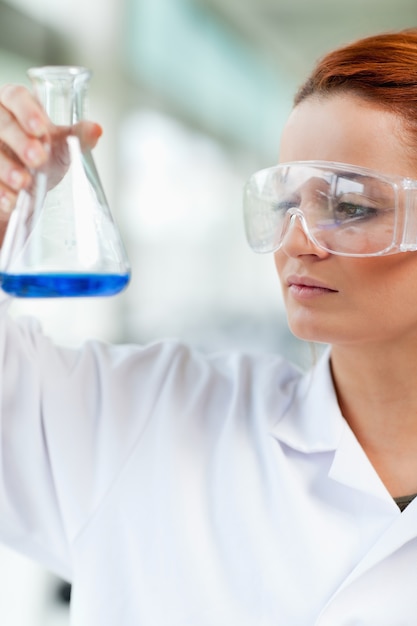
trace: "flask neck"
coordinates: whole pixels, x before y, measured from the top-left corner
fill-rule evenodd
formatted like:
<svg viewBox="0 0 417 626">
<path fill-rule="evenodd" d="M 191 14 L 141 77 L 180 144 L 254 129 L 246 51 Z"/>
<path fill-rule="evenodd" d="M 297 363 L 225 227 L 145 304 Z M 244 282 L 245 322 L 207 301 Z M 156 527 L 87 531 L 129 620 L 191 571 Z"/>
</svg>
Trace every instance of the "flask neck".
<svg viewBox="0 0 417 626">
<path fill-rule="evenodd" d="M 91 74 L 86 68 L 70 66 L 48 66 L 29 69 L 28 74 L 31 81 L 36 95 L 45 109 L 52 122 L 57 125 L 71 125 L 83 118 L 85 99 Z"/>
</svg>

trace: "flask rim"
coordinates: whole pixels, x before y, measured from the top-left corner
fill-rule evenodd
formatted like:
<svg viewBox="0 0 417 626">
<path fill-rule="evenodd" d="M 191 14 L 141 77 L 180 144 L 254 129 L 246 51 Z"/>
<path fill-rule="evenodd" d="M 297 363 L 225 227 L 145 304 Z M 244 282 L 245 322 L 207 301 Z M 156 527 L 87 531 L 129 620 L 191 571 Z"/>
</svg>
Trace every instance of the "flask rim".
<svg viewBox="0 0 417 626">
<path fill-rule="evenodd" d="M 27 74 L 30 79 L 59 79 L 85 77 L 86 79 L 91 77 L 91 71 L 87 68 L 83 66 L 71 65 L 49 65 L 45 66 L 28 68 Z"/>
</svg>

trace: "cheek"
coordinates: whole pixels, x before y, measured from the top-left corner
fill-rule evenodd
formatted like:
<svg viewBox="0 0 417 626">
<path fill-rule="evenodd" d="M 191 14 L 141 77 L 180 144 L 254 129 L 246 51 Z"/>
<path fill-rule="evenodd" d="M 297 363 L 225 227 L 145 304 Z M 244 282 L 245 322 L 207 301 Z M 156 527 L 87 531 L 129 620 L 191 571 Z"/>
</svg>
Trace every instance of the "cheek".
<svg viewBox="0 0 417 626">
<path fill-rule="evenodd" d="M 400 253 L 379 258 L 359 259 L 351 259 L 351 269 L 347 268 L 344 279 L 357 299 L 368 298 L 375 300 L 375 307 L 387 305 L 379 311 L 381 315 L 392 312 L 396 313 L 417 305 L 417 264 L 417 253 Z"/>
<path fill-rule="evenodd" d="M 343 274 L 343 304 L 346 308 L 343 317 L 351 327 L 351 334 L 357 334 L 358 339 L 366 341 L 371 340 L 384 341 L 393 339 L 398 340 L 405 337 L 414 337 L 417 330 L 417 289 L 412 285 L 417 285 L 417 255 L 413 253 L 400 253 L 394 255 L 378 258 L 358 260 L 350 265 Z"/>
</svg>

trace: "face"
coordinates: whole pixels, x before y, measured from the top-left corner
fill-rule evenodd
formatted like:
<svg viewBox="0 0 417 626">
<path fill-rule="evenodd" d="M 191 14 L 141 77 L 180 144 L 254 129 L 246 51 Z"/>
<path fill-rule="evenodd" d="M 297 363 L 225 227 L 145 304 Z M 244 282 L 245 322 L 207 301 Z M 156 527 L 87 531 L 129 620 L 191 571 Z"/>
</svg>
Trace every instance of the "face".
<svg viewBox="0 0 417 626">
<path fill-rule="evenodd" d="M 342 345 L 417 338 L 417 252 L 401 253 L 371 258 L 357 258 L 337 256 L 319 249 L 307 239 L 297 219 L 286 234 L 281 249 L 275 253 L 275 263 L 280 279 L 290 327 L 294 335 L 307 340 Z M 353 96 L 341 94 L 322 99 L 309 97 L 294 109 L 284 129 L 280 151 L 280 162 L 314 160 L 340 162 L 373 169 L 385 174 L 417 178 L 417 168 L 403 137 L 404 130 L 400 119 Z"/>
</svg>

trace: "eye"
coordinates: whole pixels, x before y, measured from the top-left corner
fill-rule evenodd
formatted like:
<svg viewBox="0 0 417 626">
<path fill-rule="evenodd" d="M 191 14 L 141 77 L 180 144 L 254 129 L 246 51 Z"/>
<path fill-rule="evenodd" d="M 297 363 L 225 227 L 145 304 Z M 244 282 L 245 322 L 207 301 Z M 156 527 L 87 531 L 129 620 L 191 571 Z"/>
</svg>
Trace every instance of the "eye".
<svg viewBox="0 0 417 626">
<path fill-rule="evenodd" d="M 362 220 L 372 218 L 378 214 L 378 210 L 374 207 L 351 201 L 339 201 L 334 208 L 334 217 L 336 221 L 341 222 L 356 220 Z"/>
</svg>

